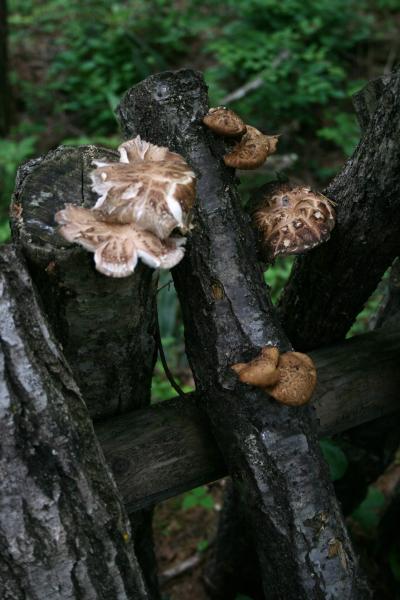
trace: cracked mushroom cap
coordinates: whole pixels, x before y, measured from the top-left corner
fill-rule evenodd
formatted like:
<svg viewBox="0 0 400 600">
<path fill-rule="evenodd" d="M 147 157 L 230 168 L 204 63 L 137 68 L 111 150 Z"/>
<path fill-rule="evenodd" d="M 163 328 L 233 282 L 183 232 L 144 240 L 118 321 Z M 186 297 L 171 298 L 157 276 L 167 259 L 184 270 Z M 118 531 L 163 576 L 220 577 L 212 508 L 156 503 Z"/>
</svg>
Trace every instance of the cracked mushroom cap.
<svg viewBox="0 0 400 600">
<path fill-rule="evenodd" d="M 179 228 L 185 234 L 190 227 L 190 212 L 194 204 L 196 183 L 195 174 L 181 156 L 164 147 L 159 147 L 141 139 L 139 136 L 122 144 L 119 148 L 120 163 L 106 163 L 99 161 L 93 161 L 97 168 L 91 172 L 92 188 L 100 196 L 94 208 L 101 212 L 104 220 L 115 223 L 134 223 L 163 239 L 167 238 L 175 228 Z"/>
<path fill-rule="evenodd" d="M 256 208 L 253 213 L 253 222 L 259 233 L 263 257 L 270 262 L 278 255 L 301 254 L 328 240 L 335 223 L 335 213 L 332 202 L 324 196 L 306 187 L 293 187 L 288 184 L 275 183 L 264 186 L 258 194 L 259 198 Z"/>
<path fill-rule="evenodd" d="M 163 241 L 153 234 L 140 228 L 133 224 L 110 223 L 102 220 L 103 216 L 99 211 L 87 209 L 70 204 L 56 214 L 55 219 L 60 226 L 59 232 L 68 242 L 80 244 L 86 249 L 94 253 L 95 265 L 97 270 L 107 276 L 118 278 L 125 277 L 133 273 L 139 258 L 146 264 L 153 268 L 171 268 L 180 262 L 184 255 L 184 248 L 185 238 L 176 238 L 172 237 Z"/>
<path fill-rule="evenodd" d="M 225 137 L 241 137 L 246 131 L 246 126 L 242 119 L 233 111 L 225 107 L 216 107 L 214 108 L 210 108 L 208 113 L 203 119 L 203 123 L 216 134 Z"/>
<path fill-rule="evenodd" d="M 295 352 L 287 352 L 280 355 L 278 365 L 279 375 L 279 379 L 277 383 L 271 386 L 266 386 L 265 391 L 276 400 L 281 403 L 292 406 L 300 406 L 309 402 L 316 386 L 317 378 L 316 368 L 311 358 L 306 354 Z"/>
<path fill-rule="evenodd" d="M 238 363 L 230 367 L 237 373 L 237 374 L 241 382 L 246 384 L 264 388 L 264 387 L 275 384 L 278 380 L 279 374 L 277 367 L 279 358 L 279 350 L 275 347 L 265 347 L 257 357 L 248 363 Z"/>
<path fill-rule="evenodd" d="M 278 136 L 269 136 L 265 135 L 255 128 L 251 126 L 247 125 L 247 129 L 241 140 L 235 146 L 232 151 L 224 156 L 224 161 L 227 166 L 238 169 L 249 170 L 258 168 L 264 163 L 268 156 L 275 152 L 278 140 Z"/>
</svg>

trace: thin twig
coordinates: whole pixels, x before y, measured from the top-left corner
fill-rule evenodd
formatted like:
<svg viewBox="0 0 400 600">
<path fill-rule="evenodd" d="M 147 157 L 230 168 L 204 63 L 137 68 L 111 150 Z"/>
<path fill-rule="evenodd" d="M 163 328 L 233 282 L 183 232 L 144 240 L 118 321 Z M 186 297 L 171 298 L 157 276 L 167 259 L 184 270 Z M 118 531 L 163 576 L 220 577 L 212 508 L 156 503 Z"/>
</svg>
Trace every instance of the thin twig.
<svg viewBox="0 0 400 600">
<path fill-rule="evenodd" d="M 161 362 L 166 376 L 168 380 L 173 388 L 181 398 L 186 400 L 186 395 L 176 381 L 168 366 L 162 343 L 158 315 L 158 310 L 156 310 L 156 341 Z"/>
</svg>

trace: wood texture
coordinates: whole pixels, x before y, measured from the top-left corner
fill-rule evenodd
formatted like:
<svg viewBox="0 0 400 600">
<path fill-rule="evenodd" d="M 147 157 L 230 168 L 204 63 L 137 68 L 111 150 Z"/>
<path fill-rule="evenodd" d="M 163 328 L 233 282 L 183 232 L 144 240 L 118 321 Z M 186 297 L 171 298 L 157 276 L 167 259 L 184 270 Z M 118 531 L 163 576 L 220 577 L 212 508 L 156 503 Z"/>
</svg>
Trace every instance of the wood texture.
<svg viewBox="0 0 400 600">
<path fill-rule="evenodd" d="M 173 496 L 226 475 L 228 471 L 219 449 L 210 432 L 210 424 L 204 412 L 198 407 L 195 394 L 189 394 L 186 399 L 175 398 L 136 412 L 130 415 L 118 416 L 97 424 L 95 430 L 129 512 L 152 505 Z M 400 411 L 399 393 L 400 383 L 400 372 L 398 365 L 400 350 L 400 330 L 394 331 L 378 331 L 354 338 L 336 346 L 311 353 L 318 369 L 318 382 L 313 401 L 318 422 L 318 435 L 322 437 L 336 434 L 372 420 Z"/>
<path fill-rule="evenodd" d="M 290 409 L 268 400 L 264 394 L 239 383 L 230 368 L 232 364 L 253 358 L 264 345 L 273 344 L 284 350 L 291 347 L 274 314 L 256 258 L 254 239 L 247 219 L 241 211 L 232 171 L 224 167 L 221 159 L 225 150 L 222 143 L 202 126 L 202 118 L 208 109 L 206 87 L 201 76 L 193 71 L 186 70 L 174 73 L 169 72 L 151 77 L 129 91 L 120 103 L 119 114 L 126 138 L 139 134 L 148 141 L 166 146 L 183 154 L 198 175 L 198 194 L 194 228 L 185 259 L 173 272 L 185 322 L 186 348 L 199 392 L 199 400 L 210 419 L 212 429 L 246 511 L 246 523 L 251 534 L 261 568 L 265 595 L 272 599 L 290 597 L 307 600 L 336 597 L 357 599 L 369 597 L 343 522 L 317 441 L 317 427 L 310 408 Z M 328 546 L 331 539 L 341 540 L 341 556 L 328 556 Z"/>
<path fill-rule="evenodd" d="M 11 246 L 3 246 L 0 250 L 0 579 L 0 599 L 5 600 L 145 600 L 149 597 L 134 553 L 130 524 L 94 433 L 89 415 L 68 367 L 41 313 L 25 266 Z"/>
<path fill-rule="evenodd" d="M 155 289 L 157 280 L 153 271 L 140 263 L 132 276 L 118 280 L 105 277 L 93 268 L 93 255 L 75 245 L 69 245 L 57 232 L 54 214 L 68 202 L 89 207 L 95 203 L 97 196 L 91 189 L 89 177 L 94 159 L 106 158 L 110 162 L 117 160 L 117 153 L 91 146 L 77 148 L 61 147 L 40 158 L 28 162 L 19 170 L 11 212 L 13 237 L 27 258 L 30 271 L 53 329 L 71 366 L 91 415 L 95 419 L 145 406 L 149 403 L 152 371 L 155 359 Z"/>
<path fill-rule="evenodd" d="M 301 350 L 316 348 L 339 341 L 343 338 L 385 271 L 400 252 L 400 181 L 398 175 L 400 168 L 400 73 L 395 74 L 374 85 L 368 84 L 364 94 L 359 94 L 356 102 L 364 132 L 361 142 L 343 169 L 324 193 L 337 204 L 337 223 L 329 242 L 297 259 L 280 303 L 279 313 L 282 322 L 296 349 Z"/>
</svg>

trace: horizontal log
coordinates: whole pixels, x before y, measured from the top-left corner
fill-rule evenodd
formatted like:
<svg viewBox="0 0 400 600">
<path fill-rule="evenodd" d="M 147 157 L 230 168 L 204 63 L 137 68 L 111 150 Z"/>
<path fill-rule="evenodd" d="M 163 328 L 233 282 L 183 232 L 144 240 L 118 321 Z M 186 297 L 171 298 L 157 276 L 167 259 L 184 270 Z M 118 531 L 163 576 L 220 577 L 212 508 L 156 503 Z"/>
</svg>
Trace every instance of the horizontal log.
<svg viewBox="0 0 400 600">
<path fill-rule="evenodd" d="M 122 415 L 94 425 L 96 432 L 129 512 L 154 504 L 190 489 L 225 476 L 227 471 L 219 450 L 210 432 L 206 415 L 197 407 L 195 394 L 191 394 L 184 400 L 176 398 L 127 415 Z M 400 330 L 393 331 L 379 330 L 346 341 L 337 345 L 321 349 L 312 353 L 318 369 L 318 383 L 314 398 L 314 404 L 319 421 L 319 436 L 332 435 L 397 411 L 400 407 L 400 371 L 399 367 L 400 345 Z"/>
</svg>

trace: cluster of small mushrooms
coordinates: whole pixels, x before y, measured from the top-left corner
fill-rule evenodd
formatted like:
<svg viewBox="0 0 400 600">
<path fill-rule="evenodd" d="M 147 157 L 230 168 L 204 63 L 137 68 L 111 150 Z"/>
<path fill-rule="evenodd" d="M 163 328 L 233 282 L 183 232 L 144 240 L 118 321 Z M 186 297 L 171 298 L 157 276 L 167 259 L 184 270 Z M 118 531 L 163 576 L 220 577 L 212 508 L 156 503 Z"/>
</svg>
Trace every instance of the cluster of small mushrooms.
<svg viewBox="0 0 400 600">
<path fill-rule="evenodd" d="M 183 257 L 185 237 L 170 234 L 177 230 L 183 235 L 190 229 L 190 212 L 195 200 L 196 179 L 194 173 L 182 157 L 166 148 L 154 145 L 137 137 L 119 146 L 120 161 L 115 163 L 94 161 L 96 168 L 91 173 L 92 187 L 99 197 L 94 207 L 89 209 L 70 204 L 54 216 L 60 226 L 59 232 L 67 241 L 77 243 L 94 253 L 96 269 L 105 275 L 118 278 L 130 275 L 134 270 L 139 258 L 150 267 L 168 269 L 178 264 Z"/>
<path fill-rule="evenodd" d="M 273 182 L 264 186 L 255 193 L 252 212 L 253 224 L 258 233 L 259 248 L 262 259 L 267 262 L 272 262 L 278 255 L 301 254 L 328 240 L 335 223 L 335 213 L 332 202 L 324 196 L 306 187 L 294 187 L 286 183 Z M 278 136 L 268 136 L 251 126 L 245 124 L 236 113 L 225 107 L 211 108 L 203 120 L 204 124 L 216 134 L 235 141 L 233 149 L 222 158 L 228 167 L 245 170 L 258 168 L 276 151 Z"/>
<path fill-rule="evenodd" d="M 253 202 L 252 221 L 258 233 L 259 248 L 262 259 L 267 262 L 272 262 L 276 256 L 303 253 L 328 239 L 335 223 L 335 214 L 332 203 L 328 198 L 305 187 L 293 187 L 286 183 L 273 183 L 264 186 L 256 192 Z M 308 355 L 297 352 L 280 353 L 277 347 L 264 347 L 256 358 L 247 363 L 238 363 L 231 366 L 242 383 L 259 387 L 276 400 L 289 406 L 299 406 L 307 403 L 311 399 L 317 380 L 315 365 Z M 276 151 L 278 136 L 268 136 L 251 126 L 245 124 L 239 116 L 231 110 L 224 107 L 211 108 L 202 122 L 217 135 L 234 140 L 234 148 L 222 157 L 227 166 L 244 170 L 258 168 Z"/>
<path fill-rule="evenodd" d="M 307 403 L 311 399 L 317 380 L 316 369 L 312 360 L 308 355 L 297 352 L 287 352 L 280 354 L 278 348 L 269 346 L 262 349 L 259 355 L 249 363 L 238 363 L 231 366 L 238 376 L 239 380 L 243 383 L 261 388 L 269 395 L 281 403 L 292 406 L 300 406 Z"/>
</svg>

